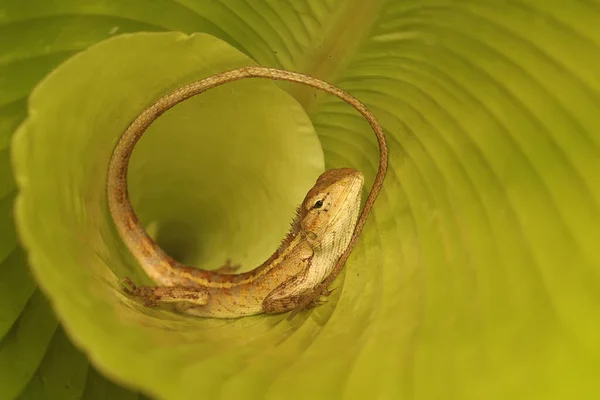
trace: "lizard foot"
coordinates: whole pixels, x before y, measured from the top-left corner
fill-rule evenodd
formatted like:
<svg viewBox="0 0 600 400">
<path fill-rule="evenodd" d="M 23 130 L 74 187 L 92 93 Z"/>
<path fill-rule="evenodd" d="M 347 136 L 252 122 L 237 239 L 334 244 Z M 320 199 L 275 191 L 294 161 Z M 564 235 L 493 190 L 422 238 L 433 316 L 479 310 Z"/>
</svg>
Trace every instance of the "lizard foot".
<svg viewBox="0 0 600 400">
<path fill-rule="evenodd" d="M 233 274 L 242 267 L 240 264 L 232 264 L 232 263 L 231 259 L 228 259 L 223 266 L 220 267 L 213 271 L 222 274 Z"/>
<path fill-rule="evenodd" d="M 208 303 L 210 296 L 205 290 L 193 288 L 177 286 L 136 286 L 129 278 L 125 278 L 122 287 L 124 292 L 130 295 L 141 299 L 145 306 L 150 307 L 156 307 L 159 302 L 170 303 L 191 303 L 194 305 L 204 305 Z"/>
<path fill-rule="evenodd" d="M 330 296 L 337 288 L 330 289 L 326 288 L 319 294 L 315 293 L 312 298 L 307 304 L 305 308 L 305 309 L 309 310 L 327 303 L 326 297 Z"/>
<path fill-rule="evenodd" d="M 137 287 L 129 277 L 123 279 L 121 286 L 123 291 L 127 294 L 134 297 L 141 299 L 145 306 L 149 307 L 153 307 L 157 306 L 158 298 L 154 295 L 151 287 L 143 286 Z"/>
<path fill-rule="evenodd" d="M 290 320 L 301 311 L 313 309 L 326 303 L 325 297 L 328 297 L 332 293 L 338 288 L 329 289 L 325 287 L 323 288 L 317 287 L 311 292 L 303 296 L 302 300 L 299 301 L 297 306 L 292 310 L 287 319 Z"/>
</svg>

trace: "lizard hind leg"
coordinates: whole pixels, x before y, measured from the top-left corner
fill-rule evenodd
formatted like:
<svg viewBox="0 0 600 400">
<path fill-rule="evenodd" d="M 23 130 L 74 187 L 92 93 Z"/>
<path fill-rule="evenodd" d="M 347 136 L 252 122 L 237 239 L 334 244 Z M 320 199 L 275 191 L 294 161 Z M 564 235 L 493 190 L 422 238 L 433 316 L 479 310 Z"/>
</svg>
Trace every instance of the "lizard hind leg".
<svg viewBox="0 0 600 400">
<path fill-rule="evenodd" d="M 161 303 L 176 303 L 174 304 L 186 303 L 192 305 L 206 305 L 210 299 L 210 295 L 206 290 L 180 286 L 136 286 L 129 278 L 125 278 L 123 282 L 123 291 L 132 296 L 139 298 L 143 302 L 145 306 L 154 307 Z"/>
<path fill-rule="evenodd" d="M 227 259 L 224 265 L 223 265 L 213 271 L 222 274 L 234 274 L 241 268 L 241 264 L 233 264 L 231 260 L 232 259 Z"/>
</svg>

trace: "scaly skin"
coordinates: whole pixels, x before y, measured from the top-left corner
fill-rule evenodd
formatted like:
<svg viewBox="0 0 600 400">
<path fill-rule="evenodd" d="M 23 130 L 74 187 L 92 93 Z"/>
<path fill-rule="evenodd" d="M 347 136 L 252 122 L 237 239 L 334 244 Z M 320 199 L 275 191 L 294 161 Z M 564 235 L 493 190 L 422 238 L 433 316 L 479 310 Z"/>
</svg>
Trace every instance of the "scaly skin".
<svg viewBox="0 0 600 400">
<path fill-rule="evenodd" d="M 320 297 L 330 294 L 327 287 L 341 270 L 356 242 L 383 182 L 387 168 L 387 148 L 381 126 L 373 115 L 363 104 L 339 88 L 314 78 L 292 72 L 262 67 L 246 67 L 219 74 L 185 86 L 163 97 L 149 107 L 130 125 L 117 144 L 110 161 L 107 179 L 107 193 L 110 210 L 119 235 L 150 278 L 159 286 L 155 287 L 137 287 L 127 278 L 125 291 L 140 298 L 150 307 L 160 303 L 171 303 L 177 311 L 203 317 L 234 318 L 261 313 L 279 313 L 294 310 L 290 317 L 297 311 L 317 305 Z M 352 105 L 368 120 L 378 139 L 381 157 L 377 176 L 360 216 L 360 195 L 365 178 L 357 171 L 349 168 L 329 170 L 321 175 L 300 206 L 289 233 L 271 257 L 258 267 L 246 273 L 234 274 L 202 270 L 180 264 L 165 253 L 145 232 L 134 212 L 128 198 L 127 183 L 127 170 L 130 157 L 135 145 L 152 122 L 171 107 L 195 95 L 222 84 L 247 77 L 257 77 L 286 80 L 306 84 L 335 95 Z"/>
</svg>

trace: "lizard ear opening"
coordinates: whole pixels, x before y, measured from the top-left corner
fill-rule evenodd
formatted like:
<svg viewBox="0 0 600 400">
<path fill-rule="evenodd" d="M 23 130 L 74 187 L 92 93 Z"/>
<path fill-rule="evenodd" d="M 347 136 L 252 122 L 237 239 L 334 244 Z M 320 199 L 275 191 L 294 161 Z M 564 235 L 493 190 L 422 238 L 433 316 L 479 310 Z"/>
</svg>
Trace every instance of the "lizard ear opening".
<svg viewBox="0 0 600 400">
<path fill-rule="evenodd" d="M 321 200 L 317 200 L 313 206 L 312 208 L 314 209 L 318 209 L 322 207 L 323 205 L 323 201 Z"/>
</svg>

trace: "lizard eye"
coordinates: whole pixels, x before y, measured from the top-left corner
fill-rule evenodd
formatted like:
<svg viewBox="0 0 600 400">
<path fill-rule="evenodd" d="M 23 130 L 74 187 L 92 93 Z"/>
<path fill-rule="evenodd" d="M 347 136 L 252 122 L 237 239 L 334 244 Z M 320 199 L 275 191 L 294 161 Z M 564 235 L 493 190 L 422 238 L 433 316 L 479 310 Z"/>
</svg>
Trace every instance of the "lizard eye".
<svg viewBox="0 0 600 400">
<path fill-rule="evenodd" d="M 323 201 L 321 200 L 317 200 L 319 201 L 316 201 L 313 207 L 313 209 L 318 209 L 322 207 L 323 205 Z"/>
</svg>

